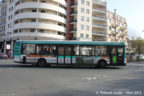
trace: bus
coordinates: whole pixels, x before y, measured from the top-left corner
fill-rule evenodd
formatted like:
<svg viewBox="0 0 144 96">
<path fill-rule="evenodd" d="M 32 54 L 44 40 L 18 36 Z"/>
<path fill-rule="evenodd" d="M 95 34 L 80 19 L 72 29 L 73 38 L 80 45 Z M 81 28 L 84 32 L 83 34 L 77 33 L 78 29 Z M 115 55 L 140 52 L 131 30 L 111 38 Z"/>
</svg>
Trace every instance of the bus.
<svg viewBox="0 0 144 96">
<path fill-rule="evenodd" d="M 127 62 L 126 60 L 125 47 L 125 43 L 114 42 L 96 41 L 53 41 L 29 40 L 23 40 L 25 41 L 18 40 L 20 41 L 16 41 L 14 48 L 14 62 L 19 63 L 26 64 L 30 64 L 42 67 L 54 65 L 75 65 L 94 66 L 98 67 L 117 66 L 125 66 Z"/>
</svg>

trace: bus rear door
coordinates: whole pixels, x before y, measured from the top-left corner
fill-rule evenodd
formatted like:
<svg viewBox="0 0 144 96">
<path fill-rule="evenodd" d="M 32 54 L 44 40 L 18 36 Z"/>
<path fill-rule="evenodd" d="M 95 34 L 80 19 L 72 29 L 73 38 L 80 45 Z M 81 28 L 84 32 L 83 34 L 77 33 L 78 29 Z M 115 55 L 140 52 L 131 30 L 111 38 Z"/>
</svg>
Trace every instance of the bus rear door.
<svg viewBox="0 0 144 96">
<path fill-rule="evenodd" d="M 72 52 L 72 48 L 69 44 L 68 46 L 58 46 L 58 50 L 57 63 L 60 64 L 72 64 L 72 55 L 71 57 Z"/>
</svg>

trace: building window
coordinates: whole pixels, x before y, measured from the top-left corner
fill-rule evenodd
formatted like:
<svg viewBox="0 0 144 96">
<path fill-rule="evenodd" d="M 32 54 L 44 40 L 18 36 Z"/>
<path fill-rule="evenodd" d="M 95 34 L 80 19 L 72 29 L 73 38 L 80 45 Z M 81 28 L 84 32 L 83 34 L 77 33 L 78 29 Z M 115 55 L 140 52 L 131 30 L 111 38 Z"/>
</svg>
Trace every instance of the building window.
<svg viewBox="0 0 144 96">
<path fill-rule="evenodd" d="M 84 21 L 84 16 L 81 16 L 81 21 Z"/>
<path fill-rule="evenodd" d="M 84 25 L 82 23 L 81 27 L 82 31 L 84 29 Z"/>
<path fill-rule="evenodd" d="M 111 30 L 111 27 L 109 27 L 109 30 Z"/>
<path fill-rule="evenodd" d="M 86 17 L 86 21 L 89 22 L 89 17 Z"/>
<path fill-rule="evenodd" d="M 36 19 L 32 19 L 31 22 L 36 22 Z"/>
<path fill-rule="evenodd" d="M 10 16 L 8 16 L 8 20 L 10 20 Z"/>
<path fill-rule="evenodd" d="M 44 30 L 42 29 L 40 29 L 39 32 L 44 33 Z"/>
<path fill-rule="evenodd" d="M 89 26 L 87 24 L 86 29 L 87 30 L 89 30 Z"/>
<path fill-rule="evenodd" d="M 44 0 L 40 1 L 43 3 L 46 3 L 46 1 Z"/>
<path fill-rule="evenodd" d="M 81 12 L 85 13 L 84 12 L 84 8 L 81 8 Z"/>
<path fill-rule="evenodd" d="M 90 2 L 88 0 L 86 3 L 87 6 L 90 6 Z"/>
<path fill-rule="evenodd" d="M 31 32 L 35 32 L 35 29 L 31 29 Z"/>
<path fill-rule="evenodd" d="M 33 9 L 32 12 L 37 12 L 37 10 L 35 9 Z"/>
<path fill-rule="evenodd" d="M 80 37 L 81 38 L 83 38 L 83 34 L 81 32 Z"/>
<path fill-rule="evenodd" d="M 84 4 L 85 1 L 83 0 L 81 0 L 81 4 Z"/>
<path fill-rule="evenodd" d="M 89 9 L 86 9 L 86 13 L 89 14 Z"/>
<path fill-rule="evenodd" d="M 41 13 L 45 13 L 45 10 L 41 10 Z"/>
<path fill-rule="evenodd" d="M 86 34 L 86 38 L 89 38 L 89 36 L 90 35 Z"/>
</svg>

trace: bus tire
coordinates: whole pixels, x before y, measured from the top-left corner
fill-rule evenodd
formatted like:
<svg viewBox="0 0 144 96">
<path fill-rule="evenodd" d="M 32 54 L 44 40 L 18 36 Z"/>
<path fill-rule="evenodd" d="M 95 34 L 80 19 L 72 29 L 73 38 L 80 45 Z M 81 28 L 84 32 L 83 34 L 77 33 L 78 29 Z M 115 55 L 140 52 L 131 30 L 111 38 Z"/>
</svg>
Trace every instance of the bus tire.
<svg viewBox="0 0 144 96">
<path fill-rule="evenodd" d="M 38 66 L 41 67 L 46 67 L 47 65 L 47 63 L 45 59 L 39 59 L 38 62 Z"/>
<path fill-rule="evenodd" d="M 107 62 L 104 60 L 100 60 L 98 63 L 98 67 L 102 68 L 106 68 L 107 66 Z"/>
</svg>

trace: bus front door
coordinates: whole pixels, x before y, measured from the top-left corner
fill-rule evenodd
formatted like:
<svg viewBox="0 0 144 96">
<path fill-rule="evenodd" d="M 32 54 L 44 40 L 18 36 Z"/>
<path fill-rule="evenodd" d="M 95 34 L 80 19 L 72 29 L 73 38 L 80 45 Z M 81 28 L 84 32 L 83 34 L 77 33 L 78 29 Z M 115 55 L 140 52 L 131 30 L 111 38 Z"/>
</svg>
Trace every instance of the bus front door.
<svg viewBox="0 0 144 96">
<path fill-rule="evenodd" d="M 112 64 L 116 64 L 117 62 L 117 52 L 116 47 L 109 47 L 109 51 L 110 63 Z"/>
<path fill-rule="evenodd" d="M 124 63 L 124 48 L 122 47 L 120 47 L 116 46 L 118 47 L 114 46 L 109 48 L 110 52 L 109 50 L 110 54 L 109 52 L 110 58 L 110 63 L 113 64 L 118 64 L 119 65 Z"/>
<path fill-rule="evenodd" d="M 122 47 L 117 47 L 117 62 L 118 60 L 117 64 L 119 65 L 124 64 L 124 48 Z"/>
</svg>

